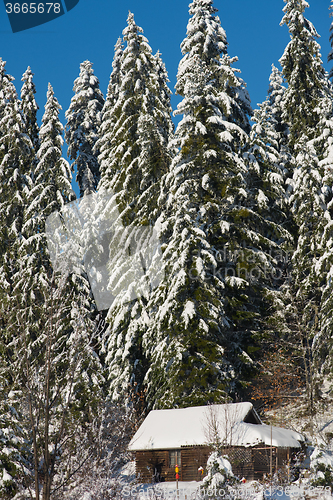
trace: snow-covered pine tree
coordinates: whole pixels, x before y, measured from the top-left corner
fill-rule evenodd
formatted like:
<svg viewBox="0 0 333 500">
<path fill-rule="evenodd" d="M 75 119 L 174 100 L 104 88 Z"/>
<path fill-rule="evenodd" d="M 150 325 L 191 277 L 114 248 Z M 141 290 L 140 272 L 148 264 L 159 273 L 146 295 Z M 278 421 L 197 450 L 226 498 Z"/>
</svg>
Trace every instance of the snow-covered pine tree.
<svg viewBox="0 0 333 500">
<path fill-rule="evenodd" d="M 320 298 L 320 288 L 318 280 L 313 271 L 315 263 L 321 252 L 321 241 L 325 220 L 324 215 L 326 210 L 325 195 L 323 188 L 324 169 L 319 163 L 317 154 L 314 145 L 314 141 L 308 141 L 305 136 L 298 144 L 299 150 L 296 158 L 297 168 L 294 173 L 294 192 L 291 197 L 291 202 L 298 228 L 298 239 L 296 251 L 293 256 L 295 280 L 295 286 L 298 291 L 307 295 L 306 305 L 303 313 L 306 314 L 308 309 L 315 310 L 312 321 L 308 318 L 305 323 L 309 329 L 318 319 L 317 303 Z M 309 295 L 313 296 L 313 300 L 309 300 Z"/>
<path fill-rule="evenodd" d="M 153 407 L 186 406 L 221 400 L 231 393 L 236 394 L 253 365 L 248 353 L 254 345 L 262 304 L 262 294 L 252 271 L 263 271 L 270 258 L 267 254 L 268 238 L 260 233 L 248 197 L 248 168 L 242 156 L 248 147 L 250 101 L 244 84 L 231 66 L 232 59 L 228 56 L 226 36 L 211 0 L 196 0 L 190 4 L 191 17 L 187 29 L 187 36 L 181 46 L 184 56 L 179 66 L 176 90 L 183 98 L 176 112 L 184 115 L 176 130 L 176 142 L 180 149 L 166 178 L 164 192 L 160 199 L 162 214 L 158 221 L 163 247 L 164 279 L 152 296 L 146 308 L 149 316 L 144 337 L 144 346 L 149 355 L 150 367 L 146 377 L 148 404 Z"/>
<path fill-rule="evenodd" d="M 62 209 L 65 205 L 76 198 L 71 186 L 71 173 L 69 165 L 62 157 L 63 135 L 63 127 L 58 118 L 61 107 L 55 97 L 52 87 L 49 83 L 45 110 L 39 135 L 40 145 L 37 155 L 37 164 L 35 168 L 33 183 L 26 200 L 26 206 L 24 214 L 24 223 L 19 247 L 20 269 L 16 276 L 16 286 L 18 294 L 25 289 L 25 308 L 32 308 L 26 313 L 30 320 L 29 331 L 34 331 L 34 336 L 38 337 L 38 334 L 42 329 L 37 320 L 33 321 L 36 316 L 42 318 L 42 313 L 35 314 L 39 306 L 43 309 L 43 291 L 41 283 L 48 283 L 49 277 L 52 272 L 52 266 L 47 248 L 47 242 L 45 228 L 45 221 L 49 215 Z"/>
<path fill-rule="evenodd" d="M 290 272 L 290 283 L 284 287 L 285 325 L 290 332 L 285 336 L 296 353 L 295 338 L 299 339 L 297 353 L 302 355 L 305 378 L 308 410 L 313 412 L 316 387 L 316 382 L 313 358 L 319 359 L 322 354 L 314 355 L 312 343 L 314 338 L 317 352 L 324 352 L 321 341 L 328 336 L 320 334 L 321 315 L 322 291 L 326 288 L 327 254 L 325 243 L 329 246 L 330 220 L 331 216 L 328 208 L 332 195 L 331 189 L 332 181 L 325 164 L 330 163 L 331 147 L 329 136 L 332 128 L 332 88 L 322 64 L 319 45 L 315 38 L 319 36 L 311 22 L 304 17 L 305 8 L 309 6 L 305 0 L 285 0 L 284 15 L 281 24 L 286 24 L 290 30 L 291 39 L 281 59 L 282 71 L 288 86 L 282 102 L 284 109 L 282 116 L 290 129 L 289 142 L 291 157 L 288 168 L 290 189 L 290 211 L 293 222 L 293 234 L 295 243 Z M 328 324 L 323 317 L 323 324 Z"/>
<path fill-rule="evenodd" d="M 288 125 L 290 131 L 289 142 L 292 148 L 299 137 L 305 133 L 310 140 L 314 137 L 317 125 L 320 118 L 318 111 L 318 105 L 323 95 L 325 84 L 325 72 L 321 60 L 320 47 L 316 40 L 319 36 L 313 24 L 304 17 L 304 10 L 310 5 L 304 0 L 284 0 L 286 4 L 283 10 L 284 15 L 280 25 L 287 24 L 290 34 L 291 40 L 287 46 L 283 55 L 280 60 L 283 75 L 288 85 L 283 100 L 283 118 Z"/>
<path fill-rule="evenodd" d="M 170 92 L 167 86 L 167 75 L 160 56 L 154 57 L 142 29 L 135 23 L 133 14 L 129 13 L 128 25 L 123 32 L 125 47 L 123 51 L 119 41 L 116 47 L 116 52 L 109 93 L 111 99 L 111 84 L 114 85 L 116 97 L 113 107 L 103 115 L 102 131 L 106 131 L 109 143 L 102 151 L 100 156 L 102 173 L 99 189 L 106 194 L 110 189 L 114 194 L 111 204 L 116 200 L 118 211 L 118 218 L 114 223 L 122 228 L 121 250 L 129 248 L 129 255 L 122 261 L 113 261 L 109 267 L 114 273 L 111 286 L 115 287 L 118 280 L 129 280 L 128 284 L 117 296 L 108 314 L 109 327 L 105 336 L 111 393 L 115 397 L 129 392 L 134 399 L 139 399 L 142 392 L 142 382 L 147 368 L 142 343 L 142 318 L 144 306 L 144 298 L 126 297 L 128 290 L 136 287 L 141 278 L 127 267 L 129 256 L 133 250 L 132 243 L 138 256 L 142 245 L 149 247 L 150 227 L 154 225 L 158 215 L 157 201 L 160 191 L 160 182 L 162 177 L 168 170 L 171 159 L 169 144 L 173 128 L 170 113 Z"/>
<path fill-rule="evenodd" d="M 5 68 L 6 62 L 0 58 L 0 111 L 1 135 L 2 137 L 6 135 L 6 124 L 3 120 L 7 102 L 6 98 L 8 91 L 7 87 L 14 79 L 12 76 L 7 74 Z M 0 226 L 0 268 L 3 264 L 3 260 L 6 249 L 7 235 L 7 229 L 4 218 L 6 212 L 1 210 L 0 213 L 2 218 Z M 4 148 L 0 148 L 0 161 L 2 162 L 5 155 L 5 151 Z M 6 193 L 2 191 L 2 195 L 0 199 L 0 203 L 6 202 Z M 3 287 L 0 287 L 0 293 L 4 292 Z M 6 280 L 2 274 L 2 281 L 5 282 Z M 1 308 L 4 302 L 1 301 Z M 4 186 L 1 187 L 4 189 Z"/>
<path fill-rule="evenodd" d="M 119 209 L 123 223 L 127 225 L 132 221 L 136 213 L 135 205 L 144 188 L 142 181 L 146 174 L 137 167 L 142 148 L 139 143 L 141 135 L 138 130 L 140 121 L 152 119 L 155 126 L 155 135 L 151 149 L 155 154 L 160 151 L 164 158 L 161 165 L 157 167 L 158 161 L 155 162 L 156 173 L 151 172 L 151 184 L 161 177 L 160 168 L 165 173 L 168 161 L 168 151 L 167 147 L 172 127 L 170 116 L 170 100 L 166 101 L 165 90 L 166 79 L 161 70 L 161 64 L 153 55 L 147 39 L 143 35 L 143 30 L 135 23 L 133 14 L 129 12 L 128 25 L 122 33 L 127 47 L 123 50 L 119 40 L 117 44 L 114 63 L 114 70 L 110 78 L 109 93 L 111 97 L 111 89 L 115 88 L 116 99 L 109 117 L 103 114 L 103 121 L 110 121 L 110 130 L 108 158 L 103 153 L 100 158 L 102 164 L 105 160 L 106 170 L 101 166 L 101 179 L 99 187 L 105 190 L 109 189 L 116 193 Z M 102 122 L 101 131 L 105 135 Z M 145 125 L 142 129 L 146 130 Z M 147 166 L 148 170 L 152 168 Z"/>
<path fill-rule="evenodd" d="M 14 78 L 5 72 L 5 62 L 0 59 L 0 178 L 1 182 L 0 191 L 0 310 L 1 353 L 7 343 L 10 339 L 8 328 L 8 313 L 12 306 L 10 299 L 13 283 L 13 276 L 17 268 L 17 261 L 19 242 L 21 237 L 25 203 L 28 191 L 31 187 L 25 158 L 31 154 L 32 144 L 25 132 L 25 124 L 21 113 L 17 94 L 13 82 Z M 15 493 L 17 486 L 17 480 L 20 473 L 19 466 L 20 452 L 24 444 L 24 440 L 17 421 L 17 415 L 14 402 L 10 397 L 10 389 L 7 382 L 1 374 L 1 393 L 0 398 L 1 426 L 1 440 L 0 451 L 2 480 L 0 486 L 1 496 L 8 499 Z M 1 363 L 2 367 L 6 366 L 6 361 Z"/>
<path fill-rule="evenodd" d="M 168 86 L 169 79 L 167 71 L 164 63 L 162 59 L 162 54 L 158 51 L 155 55 L 156 63 L 156 67 L 158 78 L 159 98 L 161 102 L 165 109 L 169 111 L 167 124 L 165 128 L 168 129 L 169 127 L 169 136 L 172 140 L 173 137 L 174 129 L 173 121 L 169 120 L 169 115 L 172 111 L 170 100 L 171 94 L 172 94 Z"/>
<path fill-rule="evenodd" d="M 40 141 L 32 188 L 29 193 L 17 255 L 17 268 L 12 280 L 10 299 L 11 307 L 6 317 L 7 344 L 1 354 L 6 357 L 4 375 L 12 391 L 19 391 L 21 395 L 18 405 L 22 432 L 29 437 L 31 445 L 25 456 L 26 470 L 31 469 L 31 489 L 38 490 L 39 476 L 43 474 L 43 499 L 49 499 L 51 483 L 57 483 L 57 487 L 63 483 L 65 475 L 71 474 L 89 452 L 83 445 L 89 435 L 89 426 L 93 421 L 98 399 L 103 398 L 102 392 L 104 387 L 103 371 L 96 352 L 96 326 L 90 319 L 91 298 L 89 285 L 79 262 L 64 262 L 58 270 L 50 259 L 46 230 L 46 221 L 51 214 L 58 211 L 75 198 L 71 185 L 71 170 L 68 162 L 62 158 L 63 128 L 59 120 L 60 106 L 49 83 L 46 106 L 39 135 Z M 67 453 L 71 454 L 71 471 L 67 469 Z"/>
<path fill-rule="evenodd" d="M 318 377 L 329 372 L 330 360 L 330 335 L 329 330 L 331 323 L 331 293 L 330 270 L 332 263 L 330 252 L 332 237 L 332 192 L 333 178 L 331 169 L 332 161 L 332 141 L 330 137 L 333 131 L 331 85 L 327 78 L 323 86 L 323 96 L 318 105 L 317 111 L 319 117 L 314 137 L 310 142 L 304 135 L 295 142 L 292 163 L 295 167 L 293 177 L 290 181 L 292 192 L 290 198 L 290 209 L 295 230 L 295 246 L 289 271 L 290 279 L 283 286 L 279 329 L 282 334 L 284 348 L 289 350 L 298 365 L 301 358 L 307 398 L 307 410 L 314 411 L 315 399 L 317 395 Z"/>
<path fill-rule="evenodd" d="M 280 71 L 273 64 L 267 99 L 254 111 L 253 124 L 250 136 L 252 145 L 249 156 L 249 164 L 254 192 L 262 195 L 252 196 L 258 203 L 254 207 L 255 213 L 264 217 L 263 229 L 270 232 L 270 237 L 273 241 L 271 247 L 274 258 L 272 262 L 274 270 L 270 275 L 271 281 L 267 290 L 268 306 L 266 313 L 263 317 L 263 329 L 266 333 L 260 346 L 259 356 L 261 361 L 268 351 L 275 351 L 278 345 L 284 353 L 292 353 L 293 359 L 297 364 L 301 355 L 300 349 L 295 350 L 295 337 L 300 338 L 296 325 L 294 311 L 291 302 L 295 303 L 290 285 L 291 257 L 294 251 L 296 226 L 290 206 L 289 199 L 291 188 L 293 181 L 288 178 L 290 175 L 291 155 L 288 143 L 289 128 L 282 118 L 283 111 L 282 106 L 285 89 Z M 262 361 L 260 367 L 257 380 L 254 384 L 260 384 L 262 373 Z"/>
<path fill-rule="evenodd" d="M 283 100 L 286 88 L 283 84 L 283 77 L 281 72 L 272 64 L 272 71 L 269 80 L 268 99 L 270 108 L 269 109 L 269 116 L 267 117 L 267 121 L 271 121 L 275 134 L 275 140 L 273 144 L 278 152 L 279 154 L 279 163 L 283 173 L 284 179 L 288 176 L 288 172 L 287 168 L 290 161 L 290 153 L 288 145 L 288 139 L 289 131 L 287 123 L 283 120 Z"/>
<path fill-rule="evenodd" d="M 289 129 L 288 141 L 291 155 L 288 167 L 288 177 L 292 179 L 295 166 L 295 159 L 298 154 L 299 148 L 297 141 L 304 136 L 311 140 L 316 138 L 315 147 L 319 161 L 323 156 L 323 141 L 319 137 L 323 137 L 324 131 L 327 127 L 324 122 L 330 119 L 330 102 L 332 98 L 332 89 L 321 61 L 320 46 L 316 40 L 319 36 L 313 24 L 304 17 L 304 10 L 310 5 L 304 0 L 284 0 L 286 4 L 283 10 L 285 14 L 280 24 L 287 24 L 289 29 L 291 40 L 287 46 L 281 59 L 282 73 L 287 84 L 287 88 L 282 99 L 282 119 L 287 125 Z M 293 236 L 297 236 L 295 231 Z"/>
<path fill-rule="evenodd" d="M 318 169 L 322 177 L 322 184 L 321 189 L 322 195 L 325 201 L 325 207 L 318 218 L 317 239 L 320 243 L 319 250 L 319 256 L 314 259 L 313 264 L 315 280 L 320 288 L 320 301 L 317 305 L 318 309 L 316 328 L 313 333 L 312 355 L 315 362 L 315 366 L 316 374 L 320 377 L 329 375 L 333 372 L 332 355 L 333 342 L 332 333 L 332 311 L 333 305 L 332 298 L 333 294 L 332 271 L 333 261 L 332 256 L 333 228 L 333 117 L 332 83 L 327 81 L 327 89 L 324 97 L 320 103 L 320 114 L 321 118 L 317 127 L 317 134 L 313 142 L 315 148 L 318 156 Z"/>
<path fill-rule="evenodd" d="M 269 78 L 269 85 L 268 94 L 269 102 L 271 106 L 272 118 L 274 123 L 274 127 L 278 134 L 282 134 L 277 138 L 279 138 L 280 150 L 282 145 L 286 142 L 288 133 L 288 127 L 282 118 L 283 109 L 282 108 L 283 103 L 283 99 L 286 88 L 283 84 L 283 77 L 281 71 L 272 64 L 272 69 L 271 74 Z"/>
<path fill-rule="evenodd" d="M 105 102 L 101 114 L 101 121 L 98 133 L 99 134 L 99 138 L 96 143 L 94 152 L 99 152 L 98 159 L 100 167 L 100 176 L 104 179 L 112 179 L 114 172 L 109 170 L 109 166 L 112 146 L 111 145 L 115 117 L 113 113 L 113 107 L 118 98 L 121 81 L 121 65 L 123 50 L 124 48 L 122 39 L 118 38 L 115 48 L 114 57 L 112 65 L 112 69 Z"/>
<path fill-rule="evenodd" d="M 269 116 L 267 122 L 271 119 L 273 127 L 275 131 L 275 141 L 274 145 L 279 153 L 279 163 L 285 183 L 286 194 L 288 198 L 290 190 L 287 180 L 290 176 L 290 172 L 291 154 L 289 146 L 289 128 L 283 116 L 283 105 L 286 88 L 283 83 L 283 77 L 281 72 L 272 64 L 272 71 L 270 77 L 270 82 L 268 92 L 268 96 L 270 108 Z M 288 216 L 291 224 L 291 218 L 288 212 Z M 290 224 L 286 225 L 292 231 Z"/>
<path fill-rule="evenodd" d="M 252 188 L 255 192 L 251 196 L 257 200 L 257 211 L 275 223 L 281 225 L 286 223 L 286 202 L 284 182 L 286 173 L 285 166 L 289 158 L 287 154 L 287 128 L 281 117 L 282 112 L 281 103 L 285 89 L 282 84 L 282 76 L 273 64 L 267 99 L 254 112 L 252 119 L 253 123 L 250 135 L 250 148 L 246 154 L 250 167 Z M 280 240 L 282 236 L 281 231 L 277 228 L 277 239 Z M 290 239 L 286 233 L 283 238 Z"/>
<path fill-rule="evenodd" d="M 333 106 L 332 102 L 333 98 L 333 87 L 332 82 L 328 79 L 333 77 L 333 69 L 331 71 L 324 81 L 324 96 L 320 101 L 318 108 L 320 119 L 318 124 L 316 136 L 314 141 L 316 149 L 321 165 L 325 167 L 325 173 L 324 184 L 330 188 L 326 190 L 326 198 L 328 203 L 331 199 L 332 187 L 332 171 L 333 149 L 332 129 L 333 125 Z M 332 49 L 328 56 L 328 63 L 333 59 L 333 21 L 330 27 L 330 40 Z M 333 10 L 333 0 L 331 0 L 330 10 Z M 333 17 L 333 11 L 329 16 Z"/>
<path fill-rule="evenodd" d="M 262 219 L 261 223 L 263 234 L 271 240 L 270 245 L 274 242 L 279 245 L 272 249 L 277 261 L 278 267 L 272 277 L 274 283 L 276 278 L 282 278 L 282 271 L 281 266 L 284 260 L 284 252 L 292 244 L 292 237 L 288 231 L 290 224 L 290 218 L 285 185 L 285 181 L 288 174 L 287 168 L 290 162 L 290 155 L 288 145 L 288 127 L 282 119 L 282 102 L 285 90 L 281 73 L 273 64 L 267 99 L 255 110 L 252 118 L 253 123 L 250 135 L 250 147 L 246 155 L 249 165 L 249 190 L 253 192 L 249 198 L 254 203 L 253 210 Z"/>
<path fill-rule="evenodd" d="M 53 213 L 59 211 L 63 217 L 62 221 L 66 217 L 64 209 L 65 205 L 74 201 L 76 197 L 71 186 L 72 175 L 70 165 L 62 158 L 63 134 L 63 127 L 59 119 L 59 112 L 61 107 L 55 97 L 53 87 L 49 85 L 42 125 L 39 135 L 41 144 L 37 155 L 38 161 L 33 187 L 29 199 L 29 206 L 26 212 L 26 217 L 24 238 L 22 245 L 24 255 L 34 255 L 37 260 L 34 266 L 42 271 L 43 265 L 41 260 L 38 265 L 38 259 L 45 259 L 45 271 L 47 275 L 50 265 L 50 256 L 45 252 L 46 238 L 45 220 Z M 90 318 L 91 312 L 96 310 L 88 280 L 81 258 L 82 249 L 76 247 L 78 243 L 68 228 L 69 247 L 72 241 L 73 248 L 66 251 L 66 256 L 69 260 L 68 265 L 69 271 L 68 286 L 69 294 L 73 293 L 84 309 L 85 320 L 89 326 L 90 331 L 94 329 L 94 323 Z M 33 245 L 32 250 L 29 244 Z"/>
<path fill-rule="evenodd" d="M 10 75 L 6 72 L 5 65 L 6 67 L 6 61 L 3 61 L 1 57 L 0 60 L 0 90 L 1 94 L 0 105 L 0 119 L 2 119 L 3 115 L 6 105 L 5 93 L 5 89 L 8 85 L 8 84 L 14 80 L 14 77 Z"/>
<path fill-rule="evenodd" d="M 94 150 L 98 135 L 98 131 L 100 123 L 101 113 L 104 103 L 104 98 L 102 93 L 99 88 L 99 82 L 92 68 L 92 63 L 88 61 L 84 61 L 80 66 L 80 76 L 75 80 L 73 90 L 75 94 L 72 99 L 70 106 L 65 115 L 67 120 L 65 134 L 65 138 L 68 145 L 68 154 L 70 159 L 74 161 L 73 165 L 77 170 L 77 174 L 76 179 L 79 185 L 81 197 L 84 193 L 88 194 L 96 190 L 100 177 L 98 158 L 98 151 Z"/>
<path fill-rule="evenodd" d="M 33 177 L 34 168 L 36 164 L 36 155 L 39 148 L 39 127 L 37 121 L 37 116 L 38 106 L 35 99 L 36 89 L 32 79 L 34 75 L 29 65 L 22 77 L 23 84 L 21 90 L 21 98 L 20 107 L 25 123 L 26 132 L 32 143 L 33 149 L 31 157 L 26 158 L 27 170 L 30 171 Z"/>
<path fill-rule="evenodd" d="M 328 55 L 328 62 L 332 61 L 333 59 L 333 20 L 330 27 L 330 35 L 329 40 L 332 48 Z M 333 69 L 330 70 L 329 77 L 332 78 L 333 76 Z M 333 10 L 333 4 L 332 0 L 331 0 L 331 4 L 329 8 L 331 10 Z M 330 16 L 331 17 L 333 17 L 333 13 L 331 11 Z"/>
<path fill-rule="evenodd" d="M 253 119 L 253 124 L 250 136 L 250 148 L 246 154 L 249 166 L 248 185 L 248 206 L 251 210 L 253 227 L 257 230 L 261 238 L 260 247 L 266 254 L 267 261 L 264 274 L 260 276 L 258 286 L 262 287 L 263 300 L 267 308 L 261 312 L 261 320 L 262 339 L 259 344 L 261 349 L 256 352 L 259 359 L 264 351 L 273 347 L 284 327 L 280 325 L 283 314 L 281 287 L 288 279 L 288 268 L 289 252 L 293 244 L 293 238 L 288 229 L 290 225 L 289 209 L 285 189 L 284 167 L 283 156 L 279 152 L 279 135 L 275 127 L 275 121 L 268 98 L 254 112 Z"/>
<path fill-rule="evenodd" d="M 21 111 L 16 90 L 12 82 L 14 78 L 5 73 L 5 63 L 1 60 L 0 86 L 1 95 L 0 124 L 1 135 L 0 139 L 1 158 L 0 173 L 1 178 L 0 195 L 1 228 L 6 227 L 11 240 L 18 238 L 22 227 L 24 199 L 23 193 L 24 189 L 28 183 L 27 175 L 27 167 L 24 163 L 24 159 L 25 155 L 29 155 L 32 148 L 32 144 L 26 133 L 24 120 Z M 11 246 L 7 240 L 4 244 L 7 249 Z"/>
<path fill-rule="evenodd" d="M 17 94 L 10 75 L 6 75 L 4 68 L 5 62 L 1 63 L 0 84 L 1 99 L 0 114 L 0 190 L 0 228 L 1 233 L 0 244 L 0 269 L 2 285 L 1 290 L 4 294 L 3 306 L 6 302 L 5 295 L 9 294 L 11 277 L 16 265 L 18 245 L 21 235 L 26 199 L 28 192 L 31 187 L 31 181 L 29 167 L 24 159 L 31 156 L 33 148 L 31 141 L 26 132 L 25 123 L 20 108 Z"/>
</svg>

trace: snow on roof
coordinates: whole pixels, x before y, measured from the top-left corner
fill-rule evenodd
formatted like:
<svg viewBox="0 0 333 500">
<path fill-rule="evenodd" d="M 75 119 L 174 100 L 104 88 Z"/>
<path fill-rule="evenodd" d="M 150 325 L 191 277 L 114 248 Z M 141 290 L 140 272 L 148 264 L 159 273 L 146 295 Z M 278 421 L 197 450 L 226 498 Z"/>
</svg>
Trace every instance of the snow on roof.
<svg viewBox="0 0 333 500">
<path fill-rule="evenodd" d="M 244 422 L 249 413 L 253 412 L 256 419 L 261 422 L 250 402 L 230 404 L 203 406 L 178 409 L 154 410 L 150 412 L 130 442 L 128 449 L 134 451 L 160 449 L 176 449 L 184 446 L 205 445 L 213 440 L 210 437 L 215 423 L 215 428 L 218 429 L 220 440 L 237 446 L 252 446 L 256 444 L 263 443 L 270 445 L 271 441 L 271 427 L 263 424 L 250 424 Z M 299 448 L 300 442 L 305 440 L 298 432 L 272 427 L 272 446 Z"/>
<path fill-rule="evenodd" d="M 300 443 L 305 441 L 305 439 L 302 435 L 295 431 L 263 424 L 259 425 L 241 422 L 235 425 L 233 429 L 231 444 L 235 446 L 252 446 L 263 443 L 264 444 L 270 446 L 270 445 L 283 448 L 300 448 L 301 444 Z"/>
</svg>

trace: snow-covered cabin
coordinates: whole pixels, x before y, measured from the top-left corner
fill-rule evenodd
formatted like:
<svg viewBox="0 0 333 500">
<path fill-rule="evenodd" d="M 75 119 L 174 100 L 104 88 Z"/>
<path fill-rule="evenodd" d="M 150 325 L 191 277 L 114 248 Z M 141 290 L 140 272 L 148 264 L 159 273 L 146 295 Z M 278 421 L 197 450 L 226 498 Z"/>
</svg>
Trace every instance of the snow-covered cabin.
<svg viewBox="0 0 333 500">
<path fill-rule="evenodd" d="M 178 409 L 154 410 L 150 412 L 132 439 L 129 445 L 129 450 L 135 452 L 136 468 L 136 474 L 143 482 L 160 481 L 175 481 L 175 465 L 179 466 L 179 476 L 182 481 L 200 480 L 204 473 L 208 458 L 212 450 L 211 444 L 218 440 L 222 443 L 232 465 L 234 474 L 250 479 L 262 478 L 263 474 L 270 472 L 272 453 L 272 468 L 273 472 L 285 464 L 296 452 L 300 451 L 305 440 L 303 436 L 297 432 L 263 424 L 251 403 L 242 403 L 213 405 Z"/>
</svg>

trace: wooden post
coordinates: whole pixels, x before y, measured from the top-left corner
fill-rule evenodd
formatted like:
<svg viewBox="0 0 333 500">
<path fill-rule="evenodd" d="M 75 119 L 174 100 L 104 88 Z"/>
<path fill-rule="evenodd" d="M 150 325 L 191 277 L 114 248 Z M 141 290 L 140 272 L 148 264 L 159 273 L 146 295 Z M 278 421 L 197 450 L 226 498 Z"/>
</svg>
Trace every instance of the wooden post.
<svg viewBox="0 0 333 500">
<path fill-rule="evenodd" d="M 179 468 L 177 463 L 175 467 L 176 479 L 176 483 L 177 495 L 178 500 L 179 498 L 179 490 L 178 486 L 179 476 Z"/>
<path fill-rule="evenodd" d="M 275 473 L 279 472 L 278 471 L 278 449 L 276 449 L 276 462 Z"/>
<path fill-rule="evenodd" d="M 272 485 L 272 450 L 273 452 L 272 445 L 272 424 L 271 426 L 271 439 L 270 456 L 270 481 Z"/>
</svg>

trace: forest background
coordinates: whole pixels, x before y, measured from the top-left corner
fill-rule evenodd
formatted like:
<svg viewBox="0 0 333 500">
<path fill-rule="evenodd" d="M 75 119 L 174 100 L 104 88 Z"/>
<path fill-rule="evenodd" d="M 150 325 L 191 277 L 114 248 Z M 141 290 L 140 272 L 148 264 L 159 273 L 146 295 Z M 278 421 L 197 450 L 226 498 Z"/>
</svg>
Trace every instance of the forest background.
<svg viewBox="0 0 333 500">
<path fill-rule="evenodd" d="M 63 134 L 59 103 L 50 83 L 41 124 L 37 120 L 36 90 L 30 66 L 22 76 L 22 88 L 17 90 L 2 58 L 0 68 L 0 169 L 1 359 L 1 453 L 3 498 L 56 498 L 90 470 L 107 489 L 109 475 L 122 463 L 126 440 L 147 410 L 253 398 L 273 405 L 291 397 L 302 398 L 302 411 L 312 417 L 322 400 L 322 386 L 332 375 L 332 224 L 333 91 L 329 76 L 324 70 L 315 26 L 304 16 L 309 4 L 303 0 L 286 0 L 283 20 L 291 36 L 280 61 L 283 72 L 272 66 L 267 99 L 252 113 L 248 89 L 237 68 L 239 63 L 229 52 L 226 34 L 211 0 L 195 0 L 190 6 L 190 18 L 178 68 L 176 91 L 181 98 L 176 112 L 181 118 L 174 133 L 167 73 L 159 52 L 155 55 L 130 11 L 122 38 L 116 44 L 108 90 L 104 98 L 90 61 L 81 62 L 71 102 L 66 113 L 65 136 L 72 165 L 62 158 Z M 82 201 L 71 205 L 79 208 L 83 229 L 68 236 L 67 206 L 76 199 L 71 186 L 74 167 Z M 116 293 L 110 308 L 98 306 L 93 293 L 101 282 L 101 264 L 108 273 L 108 288 Z M 52 258 L 48 239 L 49 217 L 59 212 L 59 262 Z M 265 389 L 280 380 L 278 397 Z M 132 265 L 137 257 L 145 272 L 137 274 Z M 102 224 L 111 219 L 112 229 Z"/>
</svg>

